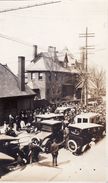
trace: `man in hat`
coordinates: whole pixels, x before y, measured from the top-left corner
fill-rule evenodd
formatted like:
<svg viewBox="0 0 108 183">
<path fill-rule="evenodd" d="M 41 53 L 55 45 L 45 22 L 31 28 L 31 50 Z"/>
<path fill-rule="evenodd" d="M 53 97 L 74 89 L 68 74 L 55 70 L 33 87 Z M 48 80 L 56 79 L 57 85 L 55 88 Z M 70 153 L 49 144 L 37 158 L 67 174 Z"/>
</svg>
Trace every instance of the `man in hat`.
<svg viewBox="0 0 108 183">
<path fill-rule="evenodd" d="M 51 148 L 52 160 L 52 164 L 53 166 L 57 166 L 57 160 L 59 148 L 59 144 L 57 144 L 55 139 L 54 138 L 52 145 L 51 143 Z"/>
</svg>

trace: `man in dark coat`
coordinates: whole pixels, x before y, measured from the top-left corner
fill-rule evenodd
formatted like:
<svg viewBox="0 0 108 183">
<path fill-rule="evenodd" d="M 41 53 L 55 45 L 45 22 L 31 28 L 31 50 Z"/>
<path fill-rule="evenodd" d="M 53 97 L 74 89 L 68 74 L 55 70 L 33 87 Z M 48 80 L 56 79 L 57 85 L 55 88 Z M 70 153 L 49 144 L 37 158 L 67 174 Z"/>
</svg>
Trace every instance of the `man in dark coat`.
<svg viewBox="0 0 108 183">
<path fill-rule="evenodd" d="M 57 160 L 59 148 L 59 144 L 56 143 L 56 142 L 54 138 L 52 145 L 51 143 L 51 148 L 52 160 L 52 164 L 53 166 L 57 166 Z"/>
</svg>

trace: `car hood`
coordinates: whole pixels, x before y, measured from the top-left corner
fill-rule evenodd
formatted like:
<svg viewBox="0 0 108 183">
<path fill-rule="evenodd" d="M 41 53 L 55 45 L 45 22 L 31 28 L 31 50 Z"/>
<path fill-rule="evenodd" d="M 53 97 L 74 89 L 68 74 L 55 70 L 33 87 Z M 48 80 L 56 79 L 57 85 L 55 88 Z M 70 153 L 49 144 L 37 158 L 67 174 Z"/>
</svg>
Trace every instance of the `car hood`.
<svg viewBox="0 0 108 183">
<path fill-rule="evenodd" d="M 40 132 L 36 135 L 36 138 L 43 139 L 44 139 L 52 134 L 53 133 L 49 132 L 42 131 Z"/>
</svg>

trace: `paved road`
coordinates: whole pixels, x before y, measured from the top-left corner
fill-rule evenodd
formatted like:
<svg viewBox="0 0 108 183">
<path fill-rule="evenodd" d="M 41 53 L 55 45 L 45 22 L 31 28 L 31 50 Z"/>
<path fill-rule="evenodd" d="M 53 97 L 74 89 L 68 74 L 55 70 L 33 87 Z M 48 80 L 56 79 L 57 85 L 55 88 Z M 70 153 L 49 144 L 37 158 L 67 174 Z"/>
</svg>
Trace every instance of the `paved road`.
<svg viewBox="0 0 108 183">
<path fill-rule="evenodd" d="M 94 146 L 89 150 L 82 155 L 78 156 L 75 156 L 70 152 L 68 150 L 62 149 L 59 152 L 58 163 L 58 167 L 52 167 L 52 158 L 50 154 L 41 154 L 39 163 L 34 163 L 18 169 L 2 177 L 1 180 L 6 181 L 89 181 L 104 181 L 105 183 L 106 173 L 106 165 L 107 167 L 106 158 L 106 149 L 105 151 L 106 138 L 104 138 L 104 139 Z"/>
</svg>

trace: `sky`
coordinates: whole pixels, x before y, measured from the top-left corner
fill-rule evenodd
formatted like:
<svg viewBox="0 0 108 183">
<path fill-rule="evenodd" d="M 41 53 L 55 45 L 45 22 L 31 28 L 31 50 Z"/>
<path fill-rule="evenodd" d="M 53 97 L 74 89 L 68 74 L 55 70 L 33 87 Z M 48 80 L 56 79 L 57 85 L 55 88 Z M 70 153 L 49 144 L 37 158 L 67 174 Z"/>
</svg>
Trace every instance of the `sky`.
<svg viewBox="0 0 108 183">
<path fill-rule="evenodd" d="M 15 74 L 17 73 L 18 64 L 18 56 L 25 56 L 27 65 L 33 57 L 33 45 L 38 45 L 38 52 L 43 51 L 47 51 L 49 46 L 55 46 L 57 51 L 62 51 L 66 46 L 71 52 L 75 58 L 79 58 L 80 54 L 80 48 L 85 45 L 85 38 L 80 38 L 79 35 L 81 33 L 85 33 L 87 26 L 89 33 L 94 33 L 96 37 L 88 38 L 88 45 L 93 45 L 95 49 L 89 50 L 90 54 L 88 56 L 88 65 L 106 69 L 107 65 L 107 42 L 108 20 L 108 0 L 61 0 L 61 2 L 53 4 L 46 5 L 33 7 L 34 8 L 24 9 L 2 13 L 0 13 L 0 63 L 4 64 L 8 64 L 8 65 Z M 37 3 L 50 2 L 53 0 L 30 0 L 2 1 L 0 0 L 0 11 L 17 7 L 22 7 L 26 5 L 32 5 Z M 3 36 L 7 36 L 7 37 L 21 42 L 25 44 L 23 44 L 7 39 L 3 38 Z"/>
</svg>

